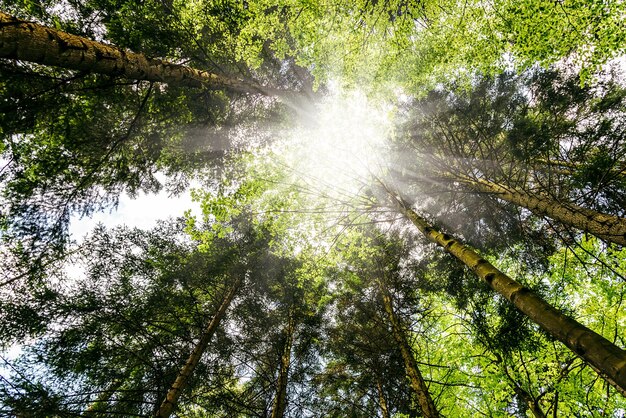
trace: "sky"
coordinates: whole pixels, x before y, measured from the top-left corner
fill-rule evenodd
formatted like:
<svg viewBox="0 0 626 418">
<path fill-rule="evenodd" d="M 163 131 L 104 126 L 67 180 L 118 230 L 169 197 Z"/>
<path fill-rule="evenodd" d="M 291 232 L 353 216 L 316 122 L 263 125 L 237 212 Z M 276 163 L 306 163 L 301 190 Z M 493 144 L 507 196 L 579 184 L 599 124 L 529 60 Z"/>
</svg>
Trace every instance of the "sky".
<svg viewBox="0 0 626 418">
<path fill-rule="evenodd" d="M 182 216 L 186 210 L 191 210 L 197 217 L 200 213 L 200 204 L 192 202 L 189 189 L 180 195 L 171 197 L 164 190 L 157 194 L 147 194 L 142 193 L 133 199 L 126 195 L 121 195 L 118 207 L 95 213 L 92 217 L 79 218 L 74 216 L 70 223 L 70 233 L 73 239 L 79 242 L 100 223 L 108 227 L 114 227 L 123 225 L 145 229 L 150 229 L 156 226 L 158 221 L 173 217 Z"/>
<path fill-rule="evenodd" d="M 178 196 L 170 197 L 165 190 L 157 194 L 151 194 L 147 195 L 143 193 L 133 199 L 126 195 L 121 195 L 118 208 L 95 213 L 92 217 L 79 218 L 75 216 L 70 221 L 70 233 L 73 239 L 81 243 L 83 238 L 91 232 L 95 226 L 101 223 L 108 227 L 114 227 L 123 225 L 145 229 L 150 229 L 156 226 L 159 220 L 164 220 L 170 217 L 182 216 L 186 210 L 191 210 L 197 217 L 200 213 L 200 204 L 192 202 L 189 189 L 184 193 Z M 7 360 L 14 360 L 22 351 L 22 345 L 16 344 L 1 354 Z M 80 274 L 82 271 L 79 266 L 66 266 L 67 273 L 71 275 Z M 6 377 L 11 373 L 0 360 L 0 376 Z"/>
</svg>

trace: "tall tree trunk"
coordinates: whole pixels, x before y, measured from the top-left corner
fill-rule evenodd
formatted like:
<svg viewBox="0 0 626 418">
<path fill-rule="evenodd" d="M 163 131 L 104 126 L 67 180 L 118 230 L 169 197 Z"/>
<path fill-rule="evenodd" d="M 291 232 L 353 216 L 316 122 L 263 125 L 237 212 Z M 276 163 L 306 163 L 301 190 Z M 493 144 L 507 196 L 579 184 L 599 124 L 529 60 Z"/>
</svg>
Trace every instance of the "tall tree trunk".
<svg viewBox="0 0 626 418">
<path fill-rule="evenodd" d="M 246 93 L 258 93 L 266 95 L 278 96 L 285 93 L 276 89 L 259 86 L 235 79 L 156 59 L 151 58 L 110 45 L 60 31 L 34 23 L 21 20 L 0 12 L 0 58 L 16 59 L 46 65 L 56 66 L 74 70 L 92 72 L 138 80 L 161 82 L 190 87 L 211 87 Z"/>
<path fill-rule="evenodd" d="M 273 403 L 271 418 L 283 418 L 287 404 L 287 400 L 286 395 L 287 391 L 288 377 L 291 361 L 291 355 L 292 347 L 295 335 L 296 323 L 294 309 L 292 306 L 290 309 L 287 327 L 286 327 L 284 332 L 285 336 L 285 340 L 282 353 L 277 383 L 276 394 Z"/>
<path fill-rule="evenodd" d="M 380 284 L 384 307 L 387 313 L 392 326 L 392 333 L 400 349 L 405 364 L 405 368 L 411 382 L 411 386 L 415 393 L 421 410 L 425 418 L 435 418 L 440 416 L 430 395 L 428 388 L 422 376 L 410 346 L 407 340 L 404 328 L 395 313 L 393 308 L 393 304 L 390 293 L 382 282 Z"/>
<path fill-rule="evenodd" d="M 388 407 L 386 399 L 384 395 L 382 384 L 379 377 L 378 376 L 376 381 L 377 385 L 377 389 L 379 400 L 380 409 L 381 409 L 382 418 L 390 418 L 389 408 Z"/>
<path fill-rule="evenodd" d="M 475 190 L 496 195 L 499 198 L 525 208 L 538 215 L 546 216 L 577 229 L 590 233 L 604 240 L 626 246 L 626 219 L 573 205 L 561 203 L 546 195 L 536 196 L 517 189 L 511 188 L 483 179 L 473 179 L 467 176 L 459 176 L 454 178 L 466 184 Z"/>
<path fill-rule="evenodd" d="M 155 416 L 161 418 L 166 418 L 170 416 L 176 405 L 181 392 L 186 386 L 195 368 L 199 362 L 208 344 L 224 316 L 234 297 L 243 283 L 243 279 L 237 279 L 225 296 L 221 304 L 216 312 L 184 365 L 179 372 L 177 378 L 168 391 Z"/>
<path fill-rule="evenodd" d="M 605 380 L 614 386 L 621 394 L 626 396 L 626 352 L 603 337 L 562 313 L 550 305 L 533 292 L 500 271 L 470 248 L 449 235 L 439 232 L 430 224 L 409 207 L 408 203 L 401 198 L 389 192 L 401 212 L 431 241 L 439 245 L 471 269 L 476 275 L 487 283 L 490 287 L 503 296 L 550 335 L 561 342 L 600 373 Z"/>
<path fill-rule="evenodd" d="M 91 417 L 105 410 L 107 404 L 111 397 L 123 383 L 125 381 L 122 379 L 116 379 L 104 390 L 97 397 L 88 407 L 82 414 L 83 417 Z"/>
</svg>

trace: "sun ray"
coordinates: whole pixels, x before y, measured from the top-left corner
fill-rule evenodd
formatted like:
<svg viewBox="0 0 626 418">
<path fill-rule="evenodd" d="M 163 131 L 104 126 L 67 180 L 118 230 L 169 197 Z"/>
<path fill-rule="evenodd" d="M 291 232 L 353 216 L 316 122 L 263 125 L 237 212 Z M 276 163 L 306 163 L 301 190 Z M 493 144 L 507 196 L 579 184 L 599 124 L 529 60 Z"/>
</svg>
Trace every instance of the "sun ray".
<svg viewBox="0 0 626 418">
<path fill-rule="evenodd" d="M 298 180 L 334 197 L 353 198 L 363 186 L 372 171 L 378 171 L 385 154 L 386 144 L 392 130 L 390 109 L 373 106 L 361 91 L 335 93 L 327 96 L 303 115 L 298 126 L 287 134 L 284 141 L 275 146 L 276 153 L 281 156 L 292 173 Z"/>
</svg>

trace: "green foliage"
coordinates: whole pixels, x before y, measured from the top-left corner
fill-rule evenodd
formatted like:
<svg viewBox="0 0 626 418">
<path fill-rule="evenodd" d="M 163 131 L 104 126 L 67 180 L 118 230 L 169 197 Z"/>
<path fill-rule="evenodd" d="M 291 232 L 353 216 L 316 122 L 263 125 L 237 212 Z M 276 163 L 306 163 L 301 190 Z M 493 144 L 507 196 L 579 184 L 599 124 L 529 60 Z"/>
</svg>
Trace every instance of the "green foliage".
<svg viewBox="0 0 626 418">
<path fill-rule="evenodd" d="M 304 98 L 287 97 L 282 104 L 265 97 L 128 80 L 7 60 L 0 63 L 1 238 L 7 245 L 0 254 L 9 273 L 2 281 L 0 304 L 0 342 L 3 349 L 21 348 L 21 354 L 1 371 L 0 413 L 23 416 L 65 416 L 82 414 L 90 407 L 103 414 L 152 416 L 234 280 L 244 281 L 177 404 L 178 416 L 269 416 L 276 398 L 281 363 L 288 348 L 287 416 L 369 417 L 383 415 L 383 402 L 393 418 L 420 415 L 381 295 L 390 294 L 399 323 L 442 416 L 623 416 L 626 403 L 595 371 L 488 288 L 443 251 L 429 247 L 388 212 L 385 182 L 397 184 L 438 226 L 477 247 L 491 262 L 618 346 L 624 347 L 626 251 L 529 215 L 527 211 L 462 186 L 461 176 L 480 177 L 623 217 L 625 205 L 624 89 L 603 66 L 625 50 L 622 2 L 556 1 L 336 1 L 300 0 L 220 1 L 146 0 L 0 1 L 3 10 L 65 31 L 103 40 L 124 48 L 262 85 L 305 91 L 336 83 L 366 90 L 374 96 L 406 102 L 396 110 L 406 121 L 395 133 L 395 161 L 374 185 L 364 178 L 358 192 L 327 191 L 295 172 L 280 154 L 265 145 L 307 111 Z M 72 217 L 114 207 L 120 195 L 160 191 L 162 173 L 172 180 L 166 186 L 173 192 L 184 190 L 195 175 L 205 181 L 193 194 L 203 215 L 165 224 L 152 231 L 97 229 L 81 247 L 68 255 L 67 225 Z M 571 74 L 556 70 L 572 64 Z"/>
<path fill-rule="evenodd" d="M 550 222 L 556 233 L 546 234 L 546 223 L 508 202 L 498 201 L 497 194 L 476 194 L 472 184 L 463 179 L 485 180 L 565 205 L 573 204 L 616 216 L 623 216 L 623 149 L 624 91 L 609 74 L 593 86 L 581 86 L 577 77 L 558 71 L 537 68 L 522 74 L 504 73 L 494 77 L 477 75 L 470 90 L 459 90 L 455 83 L 430 92 L 427 97 L 408 104 L 396 145 L 401 161 L 417 160 L 421 163 L 409 172 L 392 172 L 390 176 L 410 185 L 402 192 L 408 195 L 427 196 L 433 198 L 424 207 L 441 225 L 463 234 L 465 241 L 476 247 L 496 251 L 515 242 L 523 242 L 523 257 L 532 267 L 545 268 L 544 254 L 554 251 L 555 239 L 567 240 L 575 233 L 560 229 Z"/>
<path fill-rule="evenodd" d="M 516 2 L 501 0 L 488 4 L 476 1 L 426 1 L 414 3 L 401 0 L 385 1 L 328 2 L 304 0 L 289 0 L 280 2 L 251 2 L 244 12 L 246 17 L 236 38 L 238 56 L 254 66 L 260 65 L 265 47 L 270 47 L 279 57 L 294 56 L 299 64 L 310 67 L 318 83 L 340 77 L 348 85 L 394 88 L 404 86 L 409 93 L 422 94 L 438 83 L 455 79 L 467 84 L 474 71 L 493 74 L 512 67 L 520 71 L 530 68 L 537 63 L 545 67 L 565 59 L 574 62 L 583 81 L 589 81 L 607 61 L 623 52 L 623 31 L 621 25 L 624 8 L 619 2 L 591 3 L 580 0 L 554 2 L 550 1 Z"/>
</svg>

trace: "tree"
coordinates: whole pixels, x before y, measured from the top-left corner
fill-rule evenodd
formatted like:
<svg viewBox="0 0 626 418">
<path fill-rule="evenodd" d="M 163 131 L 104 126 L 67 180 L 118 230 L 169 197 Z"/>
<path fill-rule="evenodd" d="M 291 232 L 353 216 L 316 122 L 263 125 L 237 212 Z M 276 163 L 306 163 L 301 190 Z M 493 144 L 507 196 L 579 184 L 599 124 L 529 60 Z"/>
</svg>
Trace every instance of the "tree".
<svg viewBox="0 0 626 418">
<path fill-rule="evenodd" d="M 194 371 L 207 346 L 220 323 L 233 299 L 241 287 L 244 278 L 236 278 L 231 287 L 224 296 L 222 302 L 184 365 L 181 369 L 176 379 L 168 391 L 155 416 L 162 417 L 169 417 L 176 406 L 179 397 L 182 390 L 184 390 L 191 375 Z"/>
<path fill-rule="evenodd" d="M 284 342 L 280 360 L 280 364 L 276 386 L 276 392 L 272 407 L 271 418 L 279 418 L 284 416 L 287 405 L 287 392 L 288 378 L 291 361 L 292 351 L 292 347 L 295 336 L 295 315 L 293 311 L 296 308 L 292 307 L 289 312 L 287 325 L 283 331 L 284 337 Z"/>
<path fill-rule="evenodd" d="M 331 6 L 321 1 L 261 1 L 249 5 L 249 18 L 237 38 L 240 54 L 253 66 L 266 42 L 282 56 L 293 55 L 305 65 L 311 66 L 318 82 L 340 76 L 348 85 L 365 86 L 385 95 L 394 95 L 393 88 L 401 85 L 408 93 L 425 94 L 439 83 L 460 79 L 467 88 L 474 73 L 497 74 L 511 66 L 520 72 L 538 64 L 544 67 L 563 61 L 571 62 L 583 79 L 589 80 L 601 70 L 602 65 L 623 53 L 623 35 L 620 24 L 624 8 L 622 4 L 599 5 L 573 0 L 555 4 L 548 0 L 520 2 L 501 0 L 488 5 L 478 1 L 425 1 L 414 3 L 401 0 L 379 2 L 361 1 L 335 1 Z"/>
<path fill-rule="evenodd" d="M 544 215 L 564 224 L 594 235 L 607 241 L 626 246 L 626 219 L 602 213 L 571 204 L 562 203 L 540 194 L 535 195 L 498 184 L 482 178 L 475 179 L 461 175 L 453 178 L 478 192 L 493 194 L 497 197 L 529 210 L 538 215 Z"/>
<path fill-rule="evenodd" d="M 91 72 L 137 80 L 175 84 L 188 87 L 212 86 L 248 93 L 276 94 L 234 79 L 155 59 L 149 59 L 142 55 L 118 49 L 114 47 L 33 23 L 22 21 L 2 12 L 0 16 L 0 24 L 3 28 L 0 39 L 0 58 L 14 59 L 67 68 L 73 70 Z"/>
<path fill-rule="evenodd" d="M 68 414 L 90 409 L 120 411 L 131 414 L 149 414 L 165 386 L 168 375 L 174 371 L 170 362 L 187 345 L 186 340 L 192 332 L 194 320 L 189 317 L 206 299 L 193 286 L 203 279 L 202 272 L 207 266 L 201 258 L 188 254 L 188 247 L 177 232 L 164 239 L 163 233 L 170 233 L 180 228 L 180 224 L 158 229 L 150 233 L 120 230 L 113 233 L 100 229 L 87 246 L 84 255 L 87 275 L 72 287 L 67 286 L 55 302 L 57 325 L 46 330 L 23 358 L 23 367 L 13 384 L 5 387 L 5 405 L 13 406 L 13 410 L 24 413 L 44 415 L 49 413 Z M 39 398 L 57 399 L 57 405 L 37 405 Z M 29 366 L 43 362 L 42 373 L 32 374 Z M 28 390 L 29 385 L 40 385 L 39 391 Z M 144 282 L 145 288 L 140 292 L 138 284 Z"/>
<path fill-rule="evenodd" d="M 624 221 L 621 206 L 623 190 L 619 172 L 622 150 L 623 89 L 614 85 L 610 77 L 593 88 L 580 85 L 577 79 L 557 71 L 537 69 L 520 75 L 506 73 L 496 77 L 477 77 L 476 85 L 469 91 L 456 93 L 453 89 L 436 92 L 410 106 L 416 111 L 409 113 L 404 137 L 399 145 L 416 151 L 416 156 L 423 164 L 417 175 L 435 181 L 451 190 L 463 190 L 490 195 L 541 216 L 546 216 L 567 227 L 591 233 L 608 241 L 623 244 Z M 574 171 L 560 172 L 552 168 L 559 161 L 585 161 Z M 413 183 L 417 178 L 413 175 L 406 178 Z"/>
<path fill-rule="evenodd" d="M 71 216 L 83 216 L 116 204 L 120 193 L 154 192 L 162 188 L 156 172 L 168 174 L 172 192 L 181 191 L 198 171 L 219 165 L 224 156 L 234 150 L 232 126 L 239 126 L 256 117 L 253 112 L 238 110 L 237 100 L 247 101 L 247 108 L 255 102 L 238 92 L 258 93 L 254 82 L 240 82 L 234 78 L 155 60 L 100 42 L 14 18 L 3 13 L 3 57 L 20 60 L 3 62 L 2 71 L 7 78 L 3 86 L 2 152 L 7 162 L 0 176 L 4 189 L 3 238 L 10 243 L 19 240 L 28 244 L 6 249 L 6 256 L 15 275 L 6 277 L 2 284 L 7 285 L 28 275 L 34 277 L 38 270 L 60 258 L 67 243 L 67 225 Z M 206 60 L 223 69 L 232 61 L 227 52 L 202 50 Z M 118 16 L 104 22 L 110 29 L 109 35 L 128 34 Z M 273 104 L 260 101 L 257 105 L 265 126 Z M 23 62 L 34 59 L 44 64 L 64 65 L 72 70 L 52 69 Z M 215 79 L 229 84 L 227 93 L 212 90 Z M 186 31 L 169 22 L 169 36 L 182 36 Z M 228 33 L 212 40 L 218 45 L 225 45 Z M 139 14 L 148 15 L 155 12 L 147 3 Z M 116 14 L 107 2 L 103 15 Z M 268 87 L 266 94 L 282 94 L 279 89 Z M 149 28 L 134 28 L 141 38 Z M 175 10 L 181 20 L 189 11 Z M 158 87 L 154 84 L 163 81 L 171 84 Z M 175 119 L 181 121 L 174 126 L 168 122 Z M 188 51 L 194 58 L 199 51 Z"/>
<path fill-rule="evenodd" d="M 406 371 L 410 378 L 412 387 L 416 394 L 422 412 L 425 417 L 438 417 L 439 414 L 431 397 L 427 386 L 416 362 L 406 338 L 404 328 L 395 313 L 391 295 L 388 290 L 381 285 L 382 296 L 384 305 L 388 315 L 393 331 L 394 338 L 399 346 L 404 360 Z"/>
<path fill-rule="evenodd" d="M 468 247 L 449 235 L 439 232 L 423 218 L 410 208 L 408 203 L 392 193 L 390 197 L 395 200 L 399 210 L 412 222 L 427 239 L 442 247 L 448 252 L 465 264 L 490 286 L 512 303 L 521 311 L 542 327 L 546 331 L 592 365 L 602 375 L 622 393 L 625 389 L 626 385 L 624 381 L 626 352 L 603 337 L 563 314 L 548 304 L 530 290 L 515 281 L 497 269 L 490 263 Z"/>
<path fill-rule="evenodd" d="M 51 391 L 67 389 L 67 379 L 72 378 L 82 383 L 86 396 L 79 392 L 75 394 L 82 401 L 65 405 L 68 394 L 62 396 L 58 411 L 69 413 L 84 405 L 85 410 L 92 409 L 167 416 L 171 413 L 182 393 L 188 393 L 194 370 L 213 369 L 219 382 L 219 369 L 225 361 L 213 358 L 211 366 L 201 365 L 201 360 L 236 293 L 244 284 L 244 278 L 258 276 L 259 259 L 264 257 L 263 238 L 243 229 L 235 242 L 228 237 L 205 243 L 203 252 L 199 252 L 190 241 L 177 242 L 176 238 L 181 239 L 180 223 L 146 233 L 139 231 L 118 231 L 112 235 L 101 229 L 92 243 L 85 248 L 85 258 L 90 257 L 90 277 L 80 283 L 78 288 L 56 303 L 62 325 L 55 330 L 46 330 L 33 352 L 40 353 L 48 370 L 45 376 L 31 377 L 36 380 L 44 378 L 66 380 L 59 388 L 51 387 Z M 14 404 L 27 403 L 18 410 L 31 411 L 28 401 L 23 401 L 19 393 L 10 395 Z M 24 358 L 25 363 L 38 360 Z M 90 393 L 98 395 L 95 399 L 90 399 Z M 138 290 L 143 281 L 145 290 Z"/>
<path fill-rule="evenodd" d="M 3 347 L 20 344 L 23 352 L 0 373 L 1 412 L 12 415 L 235 416 L 241 417 L 348 416 L 487 416 L 622 415 L 626 380 L 623 331 L 626 266 L 618 237 L 624 213 L 624 89 L 597 70 L 622 49 L 622 5 L 536 2 L 522 3 L 368 1 L 205 1 L 117 0 L 0 2 L 17 19 L 0 14 L 0 102 L 2 210 L 0 230 L 11 275 L 1 280 L 0 320 Z M 309 173 L 277 153 L 284 145 L 271 143 L 297 122 L 315 125 L 314 110 L 301 101 L 256 94 L 256 86 L 268 86 L 264 93 L 305 90 L 353 84 L 397 104 L 390 112 L 408 121 L 401 129 L 390 129 L 395 148 L 390 161 L 358 170 L 345 160 L 337 177 L 359 173 L 355 183 L 337 182 L 315 164 Z M 149 231 L 100 229 L 72 253 L 67 230 L 70 218 L 114 206 L 120 194 L 159 191 L 166 175 L 168 192 L 182 191 L 195 175 L 204 182 L 193 194 L 204 214 Z M 299 158 L 322 159 L 320 143 L 295 153 Z M 566 59 L 579 65 L 570 76 L 535 64 L 564 68 Z M 205 85 L 215 75 L 230 88 Z M 501 67 L 532 70 L 493 75 Z M 557 37 L 548 36 L 540 24 L 548 21 Z M 426 246 L 418 232 L 438 246 Z"/>
<path fill-rule="evenodd" d="M 343 321 L 328 331 L 332 335 L 344 336 L 332 357 L 333 362 L 327 373 L 331 373 L 336 369 L 344 373 L 354 370 L 362 374 L 343 378 L 356 380 L 352 384 L 364 383 L 369 386 L 362 388 L 374 392 L 368 396 L 376 400 L 383 416 L 391 416 L 395 412 L 413 415 L 421 411 L 422 416 L 440 416 L 418 364 L 412 337 L 413 333 L 408 323 L 427 321 L 428 309 L 420 300 L 421 292 L 415 288 L 419 280 L 411 267 L 400 265 L 407 259 L 409 247 L 396 236 L 388 237 L 376 231 L 360 228 L 353 238 L 368 249 L 340 247 L 339 251 L 348 264 L 343 272 L 337 272 L 343 279 L 339 285 L 343 288 L 339 296 L 338 307 L 346 313 L 339 317 Z M 333 385 L 332 374 L 326 378 Z M 431 382 L 431 388 L 439 382 Z"/>
<path fill-rule="evenodd" d="M 375 281 L 370 279 L 365 273 L 368 260 L 356 258 L 352 255 L 346 254 L 350 262 L 350 268 L 346 270 L 338 270 L 331 273 L 339 288 L 335 293 L 330 312 L 336 311 L 335 321 L 326 325 L 324 350 L 322 352 L 328 363 L 315 378 L 318 387 L 317 396 L 319 400 L 315 410 L 321 415 L 332 416 L 372 416 L 380 414 L 384 417 L 389 417 L 399 414 L 415 415 L 418 411 L 414 401 L 414 394 L 407 379 L 403 358 L 389 326 Z"/>
</svg>

